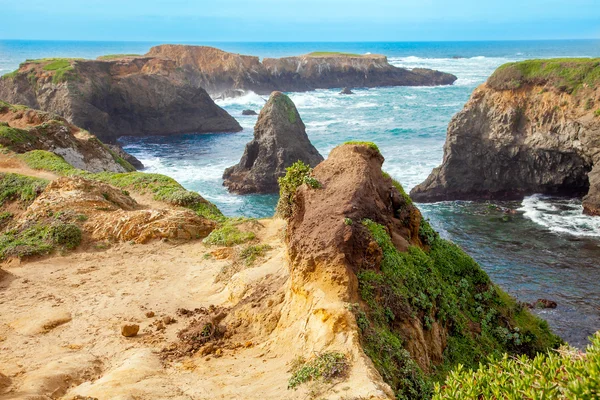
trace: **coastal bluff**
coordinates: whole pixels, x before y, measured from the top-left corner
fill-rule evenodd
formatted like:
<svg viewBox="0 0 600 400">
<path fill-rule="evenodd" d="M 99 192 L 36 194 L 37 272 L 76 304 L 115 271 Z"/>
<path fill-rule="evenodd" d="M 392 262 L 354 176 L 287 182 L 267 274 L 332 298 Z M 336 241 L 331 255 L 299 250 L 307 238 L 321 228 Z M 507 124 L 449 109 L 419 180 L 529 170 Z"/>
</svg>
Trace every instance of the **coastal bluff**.
<svg viewBox="0 0 600 400">
<path fill-rule="evenodd" d="M 106 143 L 115 143 L 119 136 L 169 135 L 183 133 L 228 132 L 241 131 L 241 126 L 226 111 L 217 106 L 200 84 L 197 71 L 182 70 L 173 60 L 154 57 L 106 56 L 95 60 L 73 59 L 51 59 L 29 60 L 21 64 L 17 70 L 0 78 L 0 99 L 15 104 L 20 104 L 59 115 L 71 123 L 89 131 Z"/>
<path fill-rule="evenodd" d="M 384 55 L 366 55 L 332 52 L 315 52 L 299 56 L 279 58 L 266 58 L 261 61 L 259 57 L 236 54 L 205 46 L 169 45 L 162 45 L 151 48 L 146 57 L 157 57 L 172 60 L 183 70 L 199 70 L 200 84 L 213 97 L 228 97 L 240 91 L 251 91 L 264 95 L 274 91 L 291 92 L 301 92 L 322 89 L 348 87 L 420 86 L 450 85 L 457 79 L 454 75 L 434 70 L 417 68 L 412 70 L 396 67 L 390 64 Z"/>
<path fill-rule="evenodd" d="M 532 60 L 504 65 L 498 68 L 486 83 L 476 89 L 464 107 L 449 123 L 442 165 L 435 169 L 426 180 L 411 191 L 411 197 L 417 202 L 427 202 L 451 200 L 518 199 L 537 193 L 551 195 L 583 197 L 584 212 L 591 215 L 600 215 L 600 59 L 552 59 L 548 60 Z"/>
</svg>

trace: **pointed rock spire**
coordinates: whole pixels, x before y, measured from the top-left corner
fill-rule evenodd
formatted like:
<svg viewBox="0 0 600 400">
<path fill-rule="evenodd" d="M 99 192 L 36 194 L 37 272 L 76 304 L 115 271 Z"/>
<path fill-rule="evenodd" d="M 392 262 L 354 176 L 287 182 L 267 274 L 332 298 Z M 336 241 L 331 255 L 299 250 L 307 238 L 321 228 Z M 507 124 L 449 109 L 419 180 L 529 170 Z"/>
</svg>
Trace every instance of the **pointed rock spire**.
<svg viewBox="0 0 600 400">
<path fill-rule="evenodd" d="M 226 169 L 223 176 L 225 185 L 230 192 L 242 194 L 255 193 L 275 193 L 279 191 L 277 179 L 285 174 L 285 169 L 299 160 L 313 167 L 322 162 L 323 158 L 311 143 L 305 131 L 305 127 L 295 106 L 289 97 L 280 92 L 273 92 L 260 113 L 255 127 L 253 140 L 247 144 L 239 164 Z"/>
</svg>

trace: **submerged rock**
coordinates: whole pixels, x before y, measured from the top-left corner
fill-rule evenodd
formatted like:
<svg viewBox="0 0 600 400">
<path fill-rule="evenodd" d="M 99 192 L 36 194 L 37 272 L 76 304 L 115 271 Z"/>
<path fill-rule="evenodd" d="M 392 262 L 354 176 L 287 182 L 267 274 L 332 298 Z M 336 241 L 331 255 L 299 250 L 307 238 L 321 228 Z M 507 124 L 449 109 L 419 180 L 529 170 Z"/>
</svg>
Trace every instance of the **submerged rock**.
<svg viewBox="0 0 600 400">
<path fill-rule="evenodd" d="M 351 95 L 355 93 L 353 92 L 348 88 L 346 86 L 345 89 L 344 87 L 340 93 L 340 94 L 347 95 Z"/>
<path fill-rule="evenodd" d="M 223 176 L 225 185 L 229 191 L 240 194 L 255 193 L 276 193 L 279 189 L 277 179 L 285 174 L 285 169 L 299 160 L 313 167 L 324 159 L 311 143 L 305 131 L 305 127 L 295 106 L 288 96 L 280 92 L 274 92 L 267 103 L 260 112 L 254 131 L 254 139 L 246 145 L 245 151 L 238 165 L 226 169 Z"/>
<path fill-rule="evenodd" d="M 259 115 L 253 110 L 246 109 L 248 110 L 242 110 L 242 115 L 247 115 L 245 116 L 252 115 Z"/>
<path fill-rule="evenodd" d="M 600 215 L 600 81 L 594 78 L 600 69 L 596 61 L 533 60 L 502 66 L 486 82 L 476 89 L 462 111 L 455 115 L 449 124 L 442 165 L 434 169 L 428 178 L 412 190 L 411 195 L 415 201 L 426 202 L 449 200 L 518 199 L 537 193 L 580 197 L 586 195 L 583 200 L 585 213 Z M 569 69 L 571 76 L 577 71 L 580 81 L 566 81 L 559 72 Z"/>
</svg>

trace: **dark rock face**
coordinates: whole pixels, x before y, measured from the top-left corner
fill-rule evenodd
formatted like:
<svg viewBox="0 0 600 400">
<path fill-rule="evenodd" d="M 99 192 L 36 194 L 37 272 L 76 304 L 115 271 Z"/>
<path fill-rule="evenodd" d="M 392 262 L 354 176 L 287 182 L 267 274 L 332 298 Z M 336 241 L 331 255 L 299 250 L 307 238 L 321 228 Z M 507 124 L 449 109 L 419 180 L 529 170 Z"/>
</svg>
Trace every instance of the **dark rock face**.
<svg viewBox="0 0 600 400">
<path fill-rule="evenodd" d="M 259 115 L 253 110 L 243 110 L 242 113 L 242 115 L 248 116 L 251 115 Z"/>
<path fill-rule="evenodd" d="M 345 87 L 345 89 L 344 87 L 340 93 L 341 94 L 346 95 L 350 95 L 354 94 L 349 88 Z"/>
<path fill-rule="evenodd" d="M 204 89 L 199 84 L 199 71 L 179 68 L 175 61 L 161 58 L 144 57 L 130 58 L 107 60 L 66 60 L 70 64 L 67 68 L 57 71 L 46 68 L 52 61 L 23 63 L 15 77 L 0 79 L 0 98 L 13 103 L 22 104 L 60 115 L 70 122 L 91 132 L 107 143 L 114 143 L 119 136 L 130 136 L 165 135 L 183 133 L 226 132 L 240 131 L 241 127 L 228 113 L 216 105 Z"/>
<path fill-rule="evenodd" d="M 145 168 L 142 162 L 134 156 L 126 152 L 120 145 L 116 144 L 105 144 L 109 149 L 129 163 L 138 170 Z"/>
<path fill-rule="evenodd" d="M 428 86 L 452 84 L 457 78 L 453 75 L 428 69 L 417 69 L 409 70 L 392 66 L 385 56 L 377 55 L 352 56 L 338 54 L 308 55 L 280 58 L 266 58 L 261 62 L 258 57 L 235 54 L 209 47 L 176 45 L 160 45 L 152 48 L 146 56 L 173 60 L 182 69 L 199 71 L 197 83 L 215 98 L 234 97 L 242 91 L 253 91 L 259 94 L 269 94 L 273 91 L 308 91 L 321 88 L 399 86 Z"/>
<path fill-rule="evenodd" d="M 463 110 L 454 117 L 449 124 L 442 165 L 434 170 L 426 180 L 411 191 L 411 197 L 417 202 L 427 202 L 451 200 L 504 199 L 519 199 L 535 193 L 584 197 L 584 211 L 589 214 L 600 215 L 600 117 L 595 115 L 589 99 L 600 99 L 600 89 L 583 88 L 574 95 L 531 83 L 514 90 L 501 90 L 485 84 L 477 88 Z"/>
<path fill-rule="evenodd" d="M 284 93 L 274 92 L 260 113 L 254 131 L 254 139 L 248 143 L 239 164 L 226 169 L 223 176 L 225 185 L 229 191 L 240 194 L 257 193 L 275 193 L 279 191 L 277 179 L 285 174 L 285 169 L 299 160 L 313 167 L 322 162 L 323 158 L 309 140 L 306 134 L 304 125 L 293 102 Z"/>
</svg>

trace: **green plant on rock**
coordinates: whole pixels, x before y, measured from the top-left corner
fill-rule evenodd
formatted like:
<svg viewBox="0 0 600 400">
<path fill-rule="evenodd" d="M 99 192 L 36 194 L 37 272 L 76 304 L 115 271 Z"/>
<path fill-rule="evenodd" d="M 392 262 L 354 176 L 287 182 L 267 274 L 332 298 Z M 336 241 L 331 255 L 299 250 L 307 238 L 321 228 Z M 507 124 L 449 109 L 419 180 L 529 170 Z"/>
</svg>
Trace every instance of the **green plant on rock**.
<svg viewBox="0 0 600 400">
<path fill-rule="evenodd" d="M 596 333 L 591 339 L 591 343 L 585 353 L 564 346 L 559 351 L 539 354 L 532 359 L 526 356 L 512 357 L 506 354 L 492 357 L 473 370 L 460 364 L 448 376 L 443 385 L 436 383 L 434 400 L 485 399 L 596 399 L 600 398 L 600 333 Z"/>
<path fill-rule="evenodd" d="M 356 145 L 365 146 L 374 150 L 378 152 L 380 152 L 379 148 L 378 147 L 375 143 L 366 141 L 348 141 L 342 144 L 345 145 Z"/>
<path fill-rule="evenodd" d="M 29 131 L 8 126 L 8 124 L 0 124 L 0 144 L 10 149 L 12 146 L 20 144 L 30 143 L 36 140 L 35 136 L 31 135 Z"/>
<path fill-rule="evenodd" d="M 305 182 L 305 178 L 310 176 L 313 168 L 299 160 L 286 169 L 286 175 L 278 179 L 280 190 L 280 197 L 276 209 L 276 214 L 284 218 L 288 218 L 292 215 L 296 191 L 299 186 Z"/>
<path fill-rule="evenodd" d="M 600 109 L 597 109 L 594 113 L 594 114 L 596 117 L 600 117 Z"/>
<path fill-rule="evenodd" d="M 278 106 L 284 109 L 287 116 L 288 121 L 292 124 L 296 123 L 297 119 L 297 111 L 294 104 L 290 98 L 286 95 L 282 93 L 279 93 L 274 100 Z"/>
<path fill-rule="evenodd" d="M 335 379 L 342 379 L 347 376 L 350 366 L 349 362 L 345 354 L 334 352 L 328 352 L 319 355 L 312 360 L 308 361 L 301 357 L 295 360 L 291 366 L 290 371 L 292 375 L 288 382 L 288 389 L 292 389 L 296 388 L 303 383 L 311 381 L 322 380 L 329 382 Z"/>
</svg>

